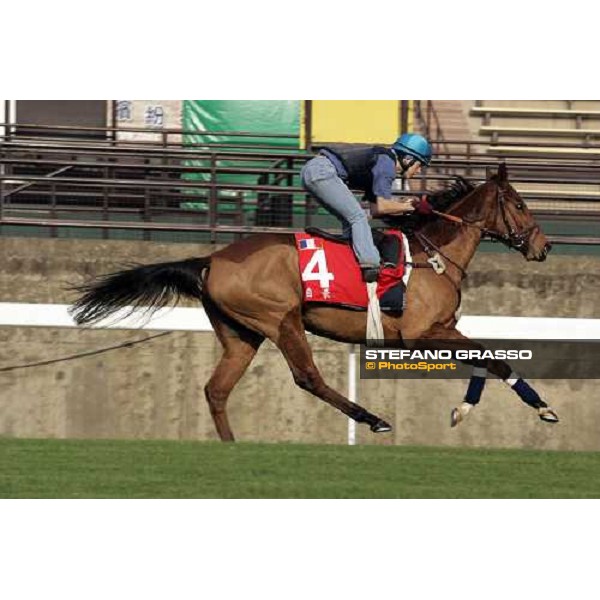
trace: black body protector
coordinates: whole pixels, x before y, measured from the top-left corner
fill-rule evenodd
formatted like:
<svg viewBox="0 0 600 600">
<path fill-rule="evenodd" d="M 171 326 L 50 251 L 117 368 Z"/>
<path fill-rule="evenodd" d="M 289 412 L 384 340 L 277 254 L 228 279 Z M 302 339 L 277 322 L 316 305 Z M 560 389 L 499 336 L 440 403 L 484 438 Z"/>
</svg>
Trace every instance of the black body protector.
<svg viewBox="0 0 600 600">
<path fill-rule="evenodd" d="M 348 174 L 347 184 L 349 188 L 360 190 L 365 192 L 365 199 L 369 201 L 375 200 L 375 196 L 373 192 L 373 180 L 372 169 L 376 163 L 379 155 L 384 154 L 388 156 L 395 162 L 397 157 L 392 150 L 381 146 L 366 146 L 358 144 L 333 144 L 324 148 L 339 158 Z"/>
<path fill-rule="evenodd" d="M 392 150 L 381 146 L 367 146 L 355 144 L 336 144 L 324 148 L 340 159 L 348 175 L 346 183 L 350 188 L 363 191 L 365 195 L 365 200 L 374 201 L 376 197 L 373 191 L 373 179 L 372 170 L 380 154 L 384 154 L 390 157 L 396 163 L 396 156 Z M 395 269 L 399 254 L 399 242 L 397 237 L 384 235 L 383 232 L 374 232 L 374 241 L 380 252 L 384 265 Z M 405 291 L 403 282 L 399 281 L 396 285 L 386 292 L 380 300 L 380 308 L 385 312 L 401 313 L 405 307 Z"/>
</svg>

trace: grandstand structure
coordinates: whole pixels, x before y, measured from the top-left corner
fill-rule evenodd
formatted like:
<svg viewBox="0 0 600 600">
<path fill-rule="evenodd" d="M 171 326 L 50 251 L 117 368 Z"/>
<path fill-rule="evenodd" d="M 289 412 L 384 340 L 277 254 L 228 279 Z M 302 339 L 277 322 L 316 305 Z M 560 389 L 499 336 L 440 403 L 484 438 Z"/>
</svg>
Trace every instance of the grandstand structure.
<svg viewBox="0 0 600 600">
<path fill-rule="evenodd" d="M 534 212 L 551 214 L 560 209 L 567 216 L 591 214 L 596 215 L 600 210 L 600 188 L 596 175 L 597 164 L 600 159 L 600 100 L 477 100 L 473 101 L 432 101 L 432 107 L 445 139 L 454 140 L 469 140 L 469 154 L 478 154 L 506 161 L 517 169 L 521 177 L 516 186 Z M 425 124 L 425 130 L 432 129 Z"/>
<path fill-rule="evenodd" d="M 288 131 L 270 129 L 269 115 L 249 121 L 245 130 L 211 130 L 176 116 L 177 106 L 152 105 L 154 112 L 145 111 L 154 121 L 120 120 L 117 100 L 94 106 L 95 121 L 62 124 L 43 119 L 32 122 L 20 120 L 6 100 L 0 132 L 0 234 L 5 235 L 48 235 L 54 237 L 98 236 L 104 238 L 212 242 L 227 242 L 233 237 L 266 230 L 293 231 L 312 225 L 336 228 L 338 223 L 306 195 L 299 182 L 300 167 L 319 149 L 312 101 L 296 101 L 298 116 L 290 118 Z M 600 200 L 600 101 L 484 101 L 397 101 L 397 133 L 408 128 L 420 130 L 432 140 L 436 153 L 432 165 L 410 189 L 397 188 L 399 195 L 444 187 L 457 174 L 480 182 L 506 160 L 511 180 L 555 243 L 593 247 L 599 244 Z M 396 115 L 386 100 L 385 115 Z"/>
</svg>

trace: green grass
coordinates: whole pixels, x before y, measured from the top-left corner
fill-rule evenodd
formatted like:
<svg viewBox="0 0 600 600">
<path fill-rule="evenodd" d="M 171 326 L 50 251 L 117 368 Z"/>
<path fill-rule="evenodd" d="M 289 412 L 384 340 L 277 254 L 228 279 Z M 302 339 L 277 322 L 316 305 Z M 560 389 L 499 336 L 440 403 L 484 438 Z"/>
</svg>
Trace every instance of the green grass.
<svg viewBox="0 0 600 600">
<path fill-rule="evenodd" d="M 354 447 L 283 444 L 233 444 L 166 441 L 60 440 L 29 440 L 0 438 L 0 498 L 600 498 L 600 453 L 577 453 L 506 450 L 363 446 Z"/>
</svg>

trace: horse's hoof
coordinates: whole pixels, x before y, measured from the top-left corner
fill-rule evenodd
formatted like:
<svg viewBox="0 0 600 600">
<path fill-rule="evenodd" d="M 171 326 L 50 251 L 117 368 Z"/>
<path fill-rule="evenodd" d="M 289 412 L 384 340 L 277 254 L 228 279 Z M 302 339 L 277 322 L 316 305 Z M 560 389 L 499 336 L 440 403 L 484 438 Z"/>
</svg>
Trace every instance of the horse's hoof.
<svg viewBox="0 0 600 600">
<path fill-rule="evenodd" d="M 538 415 L 541 420 L 548 423 L 558 423 L 559 421 L 558 415 L 549 407 L 538 408 Z"/>
<path fill-rule="evenodd" d="M 453 428 L 457 426 L 463 419 L 464 418 L 462 414 L 458 408 L 454 408 L 451 412 L 450 426 Z"/>
<path fill-rule="evenodd" d="M 392 426 L 386 422 L 382 420 L 379 420 L 370 427 L 371 431 L 377 433 L 388 432 L 392 431 Z"/>
<path fill-rule="evenodd" d="M 455 427 L 464 420 L 473 408 L 473 405 L 466 402 L 464 402 L 458 407 L 453 409 L 451 413 L 451 418 L 450 423 L 451 427 Z"/>
</svg>

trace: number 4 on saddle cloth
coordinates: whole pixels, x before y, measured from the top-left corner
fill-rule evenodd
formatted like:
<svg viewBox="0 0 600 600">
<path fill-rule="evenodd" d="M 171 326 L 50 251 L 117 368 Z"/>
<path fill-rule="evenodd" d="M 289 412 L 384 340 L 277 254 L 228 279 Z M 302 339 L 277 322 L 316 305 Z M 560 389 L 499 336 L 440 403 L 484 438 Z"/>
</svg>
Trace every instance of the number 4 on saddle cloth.
<svg viewBox="0 0 600 600">
<path fill-rule="evenodd" d="M 332 235 L 311 227 L 304 233 L 295 233 L 302 284 L 304 303 L 318 303 L 338 306 L 355 310 L 367 310 L 368 298 L 366 287 L 357 261 L 348 240 L 341 237 Z M 395 265 L 381 269 L 378 280 L 377 293 L 382 311 L 401 313 L 405 307 L 404 256 L 405 254 L 401 231 L 389 230 L 385 232 L 373 231 L 374 240 L 385 264 Z"/>
</svg>

